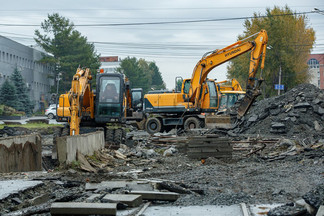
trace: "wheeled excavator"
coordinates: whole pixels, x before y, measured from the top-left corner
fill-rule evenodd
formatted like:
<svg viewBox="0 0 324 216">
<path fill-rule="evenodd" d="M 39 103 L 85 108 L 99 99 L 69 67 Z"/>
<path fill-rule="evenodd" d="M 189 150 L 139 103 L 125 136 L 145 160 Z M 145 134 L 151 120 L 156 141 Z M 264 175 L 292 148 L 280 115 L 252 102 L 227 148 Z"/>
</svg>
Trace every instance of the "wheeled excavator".
<svg viewBox="0 0 324 216">
<path fill-rule="evenodd" d="M 162 132 L 165 127 L 173 127 L 180 126 L 186 129 L 203 127 L 205 123 L 205 116 L 201 113 L 216 113 L 219 108 L 219 90 L 216 88 L 215 81 L 207 78 L 207 75 L 216 67 L 251 50 L 250 65 L 248 75 L 248 79 L 246 87 L 246 93 L 238 109 L 238 117 L 243 116 L 260 93 L 260 85 L 262 82 L 262 72 L 264 65 L 266 50 L 268 39 L 266 30 L 261 30 L 260 32 L 238 41 L 231 45 L 219 50 L 214 50 L 205 54 L 196 65 L 193 71 L 191 79 L 187 79 L 183 80 L 180 92 L 166 93 L 153 93 L 144 95 L 144 112 L 149 116 L 146 121 L 146 130 L 150 133 Z M 261 60 L 261 75 L 259 80 L 256 77 L 257 70 Z M 254 40 L 248 41 L 255 36 Z"/>
<path fill-rule="evenodd" d="M 123 130 L 109 130 L 107 123 L 121 124 L 128 120 L 143 120 L 143 114 L 142 110 L 143 104 L 143 93 L 142 89 L 130 89 L 130 84 L 127 78 L 123 74 L 115 73 L 103 73 L 103 70 L 96 75 L 96 89 L 92 89 L 91 81 L 92 77 L 91 72 L 89 68 L 84 69 L 78 68 L 72 80 L 71 88 L 68 93 L 60 95 L 59 100 L 59 106 L 57 109 L 57 121 L 62 122 L 68 122 L 66 129 L 68 129 L 71 136 L 80 134 L 80 128 L 85 127 L 90 127 L 104 130 L 105 132 L 106 141 L 113 141 L 119 144 L 122 137 Z"/>
<path fill-rule="evenodd" d="M 241 99 L 244 98 L 246 92 L 244 91 L 238 81 L 234 78 L 233 79 L 228 81 L 228 80 L 217 82 L 215 82 L 216 86 L 220 93 L 219 103 L 218 114 L 221 112 L 225 112 L 229 108 L 233 107 L 236 102 Z"/>
</svg>

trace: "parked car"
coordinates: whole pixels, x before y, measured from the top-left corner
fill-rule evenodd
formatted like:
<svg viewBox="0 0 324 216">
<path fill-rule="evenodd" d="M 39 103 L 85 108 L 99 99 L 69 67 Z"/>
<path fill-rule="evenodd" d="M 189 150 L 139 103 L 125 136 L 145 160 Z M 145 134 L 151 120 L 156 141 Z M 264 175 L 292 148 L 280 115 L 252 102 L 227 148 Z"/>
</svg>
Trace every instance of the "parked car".
<svg viewBox="0 0 324 216">
<path fill-rule="evenodd" d="M 50 119 L 51 119 L 55 118 L 56 114 L 56 104 L 54 104 L 50 105 L 46 110 L 45 108 L 45 115 Z"/>
</svg>

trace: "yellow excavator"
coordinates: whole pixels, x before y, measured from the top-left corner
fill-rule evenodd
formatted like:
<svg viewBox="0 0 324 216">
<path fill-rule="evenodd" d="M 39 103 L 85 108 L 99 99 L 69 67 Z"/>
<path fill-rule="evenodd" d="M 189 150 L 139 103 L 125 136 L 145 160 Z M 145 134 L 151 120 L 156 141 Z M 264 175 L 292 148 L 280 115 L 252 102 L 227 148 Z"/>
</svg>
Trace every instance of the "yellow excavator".
<svg viewBox="0 0 324 216">
<path fill-rule="evenodd" d="M 123 74 L 115 73 L 103 73 L 103 69 L 96 77 L 96 90 L 92 89 L 91 83 L 92 77 L 91 72 L 89 68 L 85 69 L 78 68 L 73 78 L 71 88 L 68 93 L 60 95 L 59 100 L 59 105 L 57 109 L 57 121 L 62 122 L 68 122 L 69 134 L 72 135 L 78 135 L 80 132 L 80 127 L 83 126 L 99 128 L 104 128 L 106 139 L 114 139 L 114 136 L 120 138 L 122 131 L 118 130 L 113 130 L 119 135 L 115 135 L 110 132 L 108 133 L 107 123 L 123 123 L 127 120 L 135 120 L 139 121 L 143 119 L 143 114 L 142 110 L 143 104 L 143 93 L 142 89 L 130 89 L 130 85 L 128 80 Z"/>
<path fill-rule="evenodd" d="M 216 86 L 219 90 L 220 94 L 219 103 L 218 113 L 223 112 L 232 107 L 233 107 L 236 102 L 241 99 L 244 98 L 246 92 L 244 91 L 243 90 L 241 86 L 237 80 L 233 78 L 232 80 L 226 80 L 218 82 L 215 82 Z"/>
<path fill-rule="evenodd" d="M 264 66 L 266 47 L 268 40 L 267 31 L 261 30 L 260 32 L 250 36 L 244 40 L 240 40 L 231 45 L 219 50 L 214 50 L 205 54 L 196 65 L 193 71 L 191 79 L 187 79 L 183 80 L 181 88 L 179 92 L 165 93 L 153 92 L 144 96 L 144 112 L 149 115 L 146 121 L 146 130 L 150 133 L 162 132 L 165 127 L 171 127 L 180 126 L 186 128 L 198 128 L 204 126 L 205 116 L 200 113 L 216 113 L 219 108 L 219 91 L 216 87 L 214 80 L 208 79 L 207 75 L 211 72 L 213 68 L 249 51 L 251 51 L 250 64 L 247 84 L 246 93 L 240 104 L 238 111 L 238 116 L 243 116 L 247 111 L 253 102 L 260 93 L 260 85 L 262 82 L 262 78 L 258 79 L 255 77 L 261 60 L 261 77 Z M 248 40 L 256 35 L 254 40 L 250 41 Z"/>
</svg>

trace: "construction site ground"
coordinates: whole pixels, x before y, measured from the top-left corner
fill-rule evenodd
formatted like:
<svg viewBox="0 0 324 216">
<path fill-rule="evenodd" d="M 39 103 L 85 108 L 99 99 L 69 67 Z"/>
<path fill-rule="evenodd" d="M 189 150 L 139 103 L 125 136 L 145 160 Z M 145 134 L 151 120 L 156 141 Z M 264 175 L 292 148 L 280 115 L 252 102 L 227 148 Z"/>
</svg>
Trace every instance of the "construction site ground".
<svg viewBox="0 0 324 216">
<path fill-rule="evenodd" d="M 177 192 L 181 196 L 175 201 L 151 201 L 150 206 L 168 207 L 189 206 L 231 206 L 236 204 L 245 203 L 251 207 L 262 204 L 259 211 L 263 214 L 267 214 L 268 208 L 262 206 L 272 204 L 290 204 L 303 198 L 309 203 L 315 202 L 314 206 L 323 205 L 324 197 L 324 123 L 324 92 L 305 85 L 294 89 L 282 96 L 269 99 L 265 102 L 259 101 L 243 120 L 230 130 L 217 129 L 205 130 L 179 131 L 174 130 L 168 133 L 150 135 L 143 131 L 138 131 L 131 127 L 126 142 L 117 148 L 112 145 L 107 145 L 105 149 L 91 156 L 86 157 L 88 164 L 78 160 L 68 166 L 59 166 L 56 161 L 51 159 L 55 129 L 29 129 L 15 128 L 10 130 L 16 135 L 36 132 L 41 134 L 43 150 L 43 171 L 37 172 L 9 173 L 0 173 L 0 181 L 17 180 L 29 180 L 40 181 L 42 183 L 22 191 L 11 193 L 4 198 L 0 196 L 0 215 L 50 215 L 50 204 L 54 202 L 85 202 L 92 194 L 121 194 L 133 189 L 128 185 L 122 188 L 86 190 L 87 184 L 117 180 L 132 181 L 144 181 L 157 190 Z M 194 136 L 206 136 L 211 133 L 216 137 L 227 137 L 233 150 L 231 156 L 218 158 L 208 157 L 203 160 L 189 157 L 183 149 L 184 144 Z M 48 197 L 40 205 L 32 202 L 33 198 L 44 196 Z M 126 213 L 126 215 L 136 215 L 136 211 Z M 273 215 L 294 215 L 282 213 Z M 103 202 L 99 199 L 92 202 Z"/>
</svg>

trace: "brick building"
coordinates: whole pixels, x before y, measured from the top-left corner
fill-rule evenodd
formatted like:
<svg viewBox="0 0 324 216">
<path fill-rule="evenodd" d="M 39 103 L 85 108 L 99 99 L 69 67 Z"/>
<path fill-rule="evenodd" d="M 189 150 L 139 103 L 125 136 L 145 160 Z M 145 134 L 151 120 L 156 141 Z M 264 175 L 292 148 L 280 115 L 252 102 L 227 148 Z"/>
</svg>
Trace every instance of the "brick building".
<svg viewBox="0 0 324 216">
<path fill-rule="evenodd" d="M 307 63 L 309 67 L 309 71 L 311 74 L 311 83 L 320 88 L 320 89 L 324 89 L 324 54 L 310 54 L 309 59 L 308 57 Z"/>
<path fill-rule="evenodd" d="M 51 77 L 54 71 L 54 68 L 48 65 L 40 63 L 39 60 L 43 58 L 46 53 L 30 47 L 23 45 L 5 37 L 0 36 L 0 86 L 7 79 L 8 79 L 17 67 L 21 72 L 22 75 L 25 80 L 26 84 L 29 89 L 30 99 L 35 103 L 34 111 L 44 108 L 46 101 L 48 101 L 50 97 L 50 89 L 53 84 L 54 86 L 54 81 Z"/>
<path fill-rule="evenodd" d="M 108 56 L 104 57 L 100 57 L 100 60 L 101 64 L 100 69 L 103 69 L 105 73 L 112 73 L 116 72 L 116 69 L 120 66 L 120 62 L 118 58 L 118 56 Z"/>
</svg>

